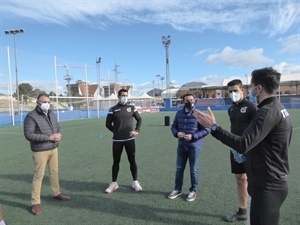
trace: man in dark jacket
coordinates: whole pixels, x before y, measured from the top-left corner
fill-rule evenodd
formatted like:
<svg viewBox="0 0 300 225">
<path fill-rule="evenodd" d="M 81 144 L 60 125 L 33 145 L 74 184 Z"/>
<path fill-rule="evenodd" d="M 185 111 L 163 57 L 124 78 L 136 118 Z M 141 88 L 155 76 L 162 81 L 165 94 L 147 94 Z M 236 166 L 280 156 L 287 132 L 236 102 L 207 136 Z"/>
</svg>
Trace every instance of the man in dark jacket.
<svg viewBox="0 0 300 225">
<path fill-rule="evenodd" d="M 125 148 L 130 166 L 131 174 L 133 179 L 132 186 L 133 189 L 138 192 L 142 191 L 142 188 L 138 180 L 137 181 L 138 173 L 137 166 L 135 158 L 136 153 L 135 142 L 135 138 L 139 133 L 142 122 L 142 118 L 140 116 L 138 112 L 133 105 L 128 105 L 128 90 L 124 89 L 119 89 L 118 94 L 119 102 L 114 106 L 110 108 L 108 114 L 106 118 L 106 126 L 113 134 L 113 139 L 112 150 L 113 156 L 112 177 L 112 181 L 109 186 L 105 191 L 105 192 L 109 194 L 116 190 L 119 186 L 118 185 L 117 180 L 119 169 L 119 165 L 121 158 L 121 156 L 124 146 Z M 133 118 L 137 121 L 135 129 L 133 129 Z"/>
<path fill-rule="evenodd" d="M 241 135 L 248 126 L 256 112 L 256 105 L 244 97 L 244 93 L 242 81 L 238 79 L 230 80 L 227 85 L 231 100 L 232 100 L 232 105 L 228 109 L 228 113 L 230 121 L 231 127 L 231 132 L 237 135 Z M 238 200 L 239 208 L 235 214 L 225 217 L 225 220 L 229 222 L 233 222 L 237 220 L 247 220 L 247 204 L 248 198 L 247 185 L 246 164 L 244 155 L 241 155 L 233 149 L 231 147 L 230 155 L 231 171 L 235 176 L 237 187 Z"/>
<path fill-rule="evenodd" d="M 186 199 L 188 201 L 194 201 L 197 196 L 199 162 L 199 158 L 202 144 L 202 139 L 209 134 L 209 130 L 198 123 L 196 119 L 193 114 L 195 107 L 195 100 L 193 94 L 187 94 L 183 96 L 183 100 L 185 105 L 182 110 L 180 110 L 177 112 L 171 127 L 171 130 L 174 136 L 174 137 L 178 138 L 177 156 L 176 165 L 176 169 L 175 186 L 173 190 L 168 197 L 170 199 L 174 199 L 178 196 L 182 194 L 182 189 L 184 172 L 188 158 L 189 160 L 190 170 L 191 186 L 189 189 L 189 193 Z"/>
<path fill-rule="evenodd" d="M 198 111 L 194 112 L 197 120 L 207 127 L 211 127 L 211 134 L 223 143 L 231 147 L 240 153 L 246 154 L 246 171 L 248 179 L 248 192 L 251 197 L 250 214 L 250 225 L 278 225 L 281 206 L 288 194 L 288 184 L 287 177 L 289 172 L 288 151 L 292 135 L 292 125 L 291 118 L 288 112 L 278 100 L 276 96 L 276 92 L 279 86 L 281 74 L 272 68 L 264 68 L 252 71 L 251 88 L 251 93 L 257 99 L 258 105 L 258 109 L 251 122 L 241 136 L 235 135 L 225 130 L 216 124 L 216 120 L 210 108 L 208 108 L 208 114 Z"/>
<path fill-rule="evenodd" d="M 46 94 L 40 94 L 37 98 L 37 104 L 36 108 L 27 114 L 24 121 L 24 133 L 25 137 L 30 143 L 34 164 L 34 174 L 32 184 L 31 205 L 32 203 L 32 213 L 36 215 L 41 213 L 40 206 L 41 201 L 40 196 L 42 181 L 44 176 L 45 168 L 48 164 L 50 183 L 53 199 L 62 200 L 69 200 L 69 197 L 61 194 L 59 185 L 58 170 L 58 150 L 59 142 L 61 139 L 60 127 L 58 123 L 56 115 L 50 110 L 50 97 Z"/>
</svg>

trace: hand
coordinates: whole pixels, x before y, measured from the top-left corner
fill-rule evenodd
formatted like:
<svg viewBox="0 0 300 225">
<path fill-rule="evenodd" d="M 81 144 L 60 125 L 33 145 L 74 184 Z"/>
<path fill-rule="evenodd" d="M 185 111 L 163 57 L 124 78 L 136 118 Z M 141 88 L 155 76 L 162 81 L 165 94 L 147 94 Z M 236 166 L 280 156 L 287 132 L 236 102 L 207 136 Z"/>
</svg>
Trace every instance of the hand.
<svg viewBox="0 0 300 225">
<path fill-rule="evenodd" d="M 136 137 L 139 133 L 136 131 L 132 131 L 128 134 L 130 134 L 130 137 Z"/>
<path fill-rule="evenodd" d="M 184 134 L 184 138 L 187 142 L 188 141 L 192 140 L 192 135 L 190 134 L 186 134 L 185 136 Z"/>
<path fill-rule="evenodd" d="M 204 126 L 204 127 L 209 128 L 214 124 L 216 124 L 216 120 L 214 115 L 210 108 L 209 106 L 207 109 L 208 110 L 208 114 L 207 114 L 196 109 L 195 108 L 194 115 L 199 123 Z"/>
<path fill-rule="evenodd" d="M 178 132 L 177 135 L 178 138 L 184 138 L 185 134 L 184 132 Z"/>
<path fill-rule="evenodd" d="M 52 141 L 57 142 L 61 140 L 62 135 L 59 133 L 55 134 L 50 135 L 49 139 Z"/>
</svg>

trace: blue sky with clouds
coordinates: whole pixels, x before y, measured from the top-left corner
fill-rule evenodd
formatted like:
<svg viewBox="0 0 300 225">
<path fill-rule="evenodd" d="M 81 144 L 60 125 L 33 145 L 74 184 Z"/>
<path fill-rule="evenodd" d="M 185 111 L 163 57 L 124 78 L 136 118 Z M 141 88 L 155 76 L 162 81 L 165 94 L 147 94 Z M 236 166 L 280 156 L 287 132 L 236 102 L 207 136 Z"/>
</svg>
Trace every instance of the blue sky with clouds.
<svg viewBox="0 0 300 225">
<path fill-rule="evenodd" d="M 17 59 L 19 83 L 29 82 L 35 88 L 55 92 L 55 69 L 57 74 L 58 88 L 58 93 L 66 92 L 66 82 L 64 78 L 67 65 L 74 82 L 78 80 L 88 80 L 94 83 L 99 82 L 96 61 L 97 57 L 101 57 L 100 83 L 104 84 L 115 81 L 114 65 L 118 64 L 118 82 L 133 85 L 134 95 L 153 89 L 153 81 L 156 88 L 158 80 L 156 75 L 166 76 L 166 52 L 162 42 L 162 36 L 171 35 L 171 44 L 169 48 L 170 66 L 170 81 L 176 87 L 192 81 L 201 81 L 208 84 L 218 83 L 224 78 L 242 77 L 246 75 L 250 75 L 252 70 L 268 66 L 272 66 L 284 74 L 300 73 L 300 36 L 299 32 L 300 18 L 300 4 L 298 0 L 291 1 L 287 0 L 283 1 L 262 0 L 258 1 L 234 0 L 209 0 L 155 0 L 151 1 L 141 0 L 80 0 L 43 1 L 35 0 L 2 0 L 0 9 L 1 19 L 1 64 L 0 73 L 1 89 L 6 91 L 9 78 L 7 45 L 10 49 L 10 57 L 11 77 L 14 88 L 15 80 L 14 51 L 13 35 L 5 35 L 3 31 L 7 30 L 23 28 L 26 33 L 16 36 Z M 58 66 L 54 67 L 54 55 Z"/>
</svg>

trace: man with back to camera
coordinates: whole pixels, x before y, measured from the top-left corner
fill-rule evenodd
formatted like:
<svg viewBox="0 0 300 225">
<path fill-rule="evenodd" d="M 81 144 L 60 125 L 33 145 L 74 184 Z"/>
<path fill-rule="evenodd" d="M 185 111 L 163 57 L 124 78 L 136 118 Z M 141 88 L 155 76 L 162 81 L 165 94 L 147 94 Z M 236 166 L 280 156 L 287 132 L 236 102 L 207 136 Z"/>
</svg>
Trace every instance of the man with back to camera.
<svg viewBox="0 0 300 225">
<path fill-rule="evenodd" d="M 256 69 L 252 72 L 251 85 L 251 94 L 257 98 L 258 108 L 250 124 L 240 136 L 230 133 L 217 124 L 215 117 L 209 107 L 208 114 L 197 110 L 195 110 L 194 114 L 198 121 L 206 127 L 210 127 L 212 135 L 226 145 L 231 147 L 240 153 L 246 154 L 247 160 L 246 160 L 248 183 L 248 192 L 251 197 L 250 212 L 250 225 L 279 225 L 280 209 L 288 194 L 288 181 L 287 179 L 289 171 L 288 150 L 292 136 L 292 124 L 291 117 L 288 112 L 276 97 L 276 92 L 280 84 L 280 80 L 281 74 L 271 68 Z"/>
<path fill-rule="evenodd" d="M 193 94 L 185 94 L 183 97 L 184 105 L 183 109 L 179 110 L 176 114 L 173 122 L 171 128 L 174 137 L 178 138 L 177 156 L 176 165 L 175 187 L 168 197 L 170 199 L 174 199 L 182 194 L 182 189 L 184 173 L 187 161 L 189 158 L 190 172 L 191 186 L 189 189 L 189 193 L 186 200 L 190 202 L 195 200 L 197 196 L 198 179 L 199 167 L 199 159 L 201 151 L 202 143 L 202 139 L 209 134 L 209 130 L 198 123 L 196 119 L 193 115 L 193 112 L 195 108 L 195 100 Z"/>
<path fill-rule="evenodd" d="M 142 122 L 142 119 L 137 111 L 134 106 L 127 104 L 128 100 L 128 90 L 124 89 L 119 89 L 118 94 L 119 102 L 114 106 L 110 108 L 106 118 L 106 126 L 113 134 L 112 152 L 113 156 L 112 177 L 112 181 L 109 186 L 105 191 L 105 192 L 109 194 L 119 188 L 117 181 L 118 174 L 119 170 L 119 165 L 121 158 L 121 156 L 124 146 L 127 154 L 133 181 L 131 186 L 136 192 L 142 191 L 142 188 L 138 180 L 137 181 L 138 173 L 137 166 L 135 158 L 136 149 L 135 144 L 135 137 L 139 134 Z M 133 130 L 133 118 L 137 121 L 135 128 Z"/>
<path fill-rule="evenodd" d="M 231 100 L 232 100 L 232 105 L 228 109 L 228 113 L 231 124 L 231 132 L 237 135 L 241 135 L 250 123 L 253 117 L 256 112 L 256 105 L 245 98 L 242 85 L 242 81 L 238 79 L 234 80 L 230 81 L 227 85 Z M 246 163 L 245 161 L 239 161 L 238 158 L 241 157 L 235 150 L 231 149 L 230 153 L 231 171 L 235 176 L 237 187 L 238 200 L 239 204 L 239 209 L 235 214 L 225 217 L 225 220 L 229 222 L 233 222 L 237 220 L 247 220 L 247 205 L 248 197 L 247 186 Z"/>
<path fill-rule="evenodd" d="M 70 199 L 70 197 L 61 194 L 60 190 L 58 174 L 58 150 L 59 142 L 62 138 L 60 126 L 59 126 L 56 115 L 50 109 L 50 99 L 48 95 L 43 93 L 43 94 L 38 95 L 35 109 L 27 114 L 24 121 L 24 133 L 25 137 L 30 143 L 34 165 L 34 174 L 32 184 L 31 205 L 32 203 L 32 213 L 36 215 L 41 213 L 40 206 L 41 201 L 40 196 L 41 188 L 46 166 L 48 166 L 50 183 L 53 199 L 64 201 Z"/>
</svg>

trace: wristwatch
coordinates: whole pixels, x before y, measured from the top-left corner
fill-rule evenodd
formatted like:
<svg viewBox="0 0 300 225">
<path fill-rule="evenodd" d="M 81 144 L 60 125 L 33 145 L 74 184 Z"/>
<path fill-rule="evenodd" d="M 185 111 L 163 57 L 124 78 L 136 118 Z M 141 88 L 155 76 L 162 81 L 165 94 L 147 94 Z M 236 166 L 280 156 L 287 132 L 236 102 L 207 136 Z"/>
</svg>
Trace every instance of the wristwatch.
<svg viewBox="0 0 300 225">
<path fill-rule="evenodd" d="M 213 124 L 211 127 L 212 132 L 213 131 L 217 131 L 215 130 L 219 127 L 218 126 L 217 124 Z"/>
</svg>

